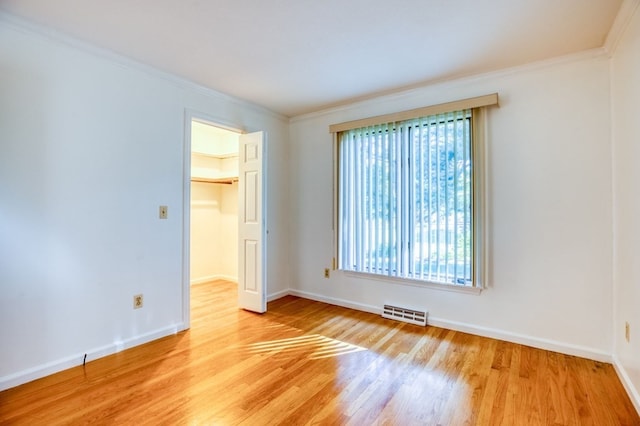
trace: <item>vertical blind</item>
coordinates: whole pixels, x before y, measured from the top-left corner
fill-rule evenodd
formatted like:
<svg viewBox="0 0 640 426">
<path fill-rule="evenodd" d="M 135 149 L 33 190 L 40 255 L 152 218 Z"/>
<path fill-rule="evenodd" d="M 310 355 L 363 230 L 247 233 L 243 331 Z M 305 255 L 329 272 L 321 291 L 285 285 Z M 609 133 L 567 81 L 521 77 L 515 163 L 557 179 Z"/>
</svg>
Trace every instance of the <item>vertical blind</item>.
<svg viewBox="0 0 640 426">
<path fill-rule="evenodd" d="M 343 131 L 338 134 L 338 189 L 339 269 L 433 282 L 472 286 L 473 256 L 473 173 L 471 125 L 472 110 L 468 109 L 448 113 Z"/>
</svg>

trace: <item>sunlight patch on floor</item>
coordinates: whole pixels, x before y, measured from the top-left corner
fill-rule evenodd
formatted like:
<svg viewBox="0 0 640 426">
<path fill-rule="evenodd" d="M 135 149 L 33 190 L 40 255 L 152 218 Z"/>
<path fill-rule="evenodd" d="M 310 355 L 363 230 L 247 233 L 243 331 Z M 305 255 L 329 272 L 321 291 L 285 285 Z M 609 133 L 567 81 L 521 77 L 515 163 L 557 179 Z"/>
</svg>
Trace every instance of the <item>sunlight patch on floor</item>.
<svg viewBox="0 0 640 426">
<path fill-rule="evenodd" d="M 246 346 L 246 349 L 251 353 L 293 352 L 300 352 L 302 351 L 309 352 L 308 359 L 319 359 L 343 355 L 345 354 L 358 352 L 366 350 L 366 348 L 344 342 L 324 336 L 316 334 L 306 335 L 290 338 L 253 343 Z"/>
</svg>

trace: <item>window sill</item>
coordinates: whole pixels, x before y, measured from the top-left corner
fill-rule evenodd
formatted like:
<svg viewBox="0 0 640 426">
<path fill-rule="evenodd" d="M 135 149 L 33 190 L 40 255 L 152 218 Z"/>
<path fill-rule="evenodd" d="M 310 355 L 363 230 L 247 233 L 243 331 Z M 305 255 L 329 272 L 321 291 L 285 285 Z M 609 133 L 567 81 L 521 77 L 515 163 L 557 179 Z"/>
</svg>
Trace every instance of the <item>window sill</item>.
<svg viewBox="0 0 640 426">
<path fill-rule="evenodd" d="M 482 292 L 482 288 L 476 287 L 461 286 L 450 284 L 437 283 L 431 282 L 386 276 L 361 272 L 346 271 L 342 270 L 341 272 L 346 276 L 361 279 L 365 279 L 379 281 L 404 285 L 414 287 L 424 288 L 445 291 L 455 292 L 467 294 L 478 295 Z"/>
</svg>

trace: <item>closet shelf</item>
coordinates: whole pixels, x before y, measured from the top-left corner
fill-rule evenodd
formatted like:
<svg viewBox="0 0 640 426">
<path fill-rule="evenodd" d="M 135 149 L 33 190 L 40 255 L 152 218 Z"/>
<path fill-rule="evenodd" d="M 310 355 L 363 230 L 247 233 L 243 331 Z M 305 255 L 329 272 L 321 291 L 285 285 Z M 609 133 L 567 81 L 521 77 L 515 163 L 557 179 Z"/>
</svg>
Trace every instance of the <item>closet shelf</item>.
<svg viewBox="0 0 640 426">
<path fill-rule="evenodd" d="M 211 158 L 224 160 L 225 159 L 237 159 L 238 157 L 238 153 L 232 153 L 218 154 L 196 151 L 192 151 L 192 156 L 198 157 Z"/>
<path fill-rule="evenodd" d="M 217 178 L 201 177 L 197 177 L 195 176 L 191 178 L 192 183 L 193 182 L 213 183 L 220 184 L 231 184 L 238 181 L 238 177 L 231 177 Z"/>
</svg>

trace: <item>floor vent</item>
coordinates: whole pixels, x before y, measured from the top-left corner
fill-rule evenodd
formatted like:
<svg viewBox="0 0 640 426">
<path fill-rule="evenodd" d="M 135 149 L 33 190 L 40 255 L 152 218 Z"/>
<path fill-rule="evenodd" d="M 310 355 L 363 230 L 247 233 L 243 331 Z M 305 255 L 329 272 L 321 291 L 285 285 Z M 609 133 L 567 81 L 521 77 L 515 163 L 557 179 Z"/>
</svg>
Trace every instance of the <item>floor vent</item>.
<svg viewBox="0 0 640 426">
<path fill-rule="evenodd" d="M 422 326 L 426 326 L 427 322 L 428 311 L 420 311 L 388 305 L 383 305 L 382 317 L 392 319 Z"/>
</svg>

